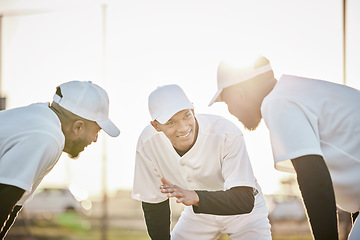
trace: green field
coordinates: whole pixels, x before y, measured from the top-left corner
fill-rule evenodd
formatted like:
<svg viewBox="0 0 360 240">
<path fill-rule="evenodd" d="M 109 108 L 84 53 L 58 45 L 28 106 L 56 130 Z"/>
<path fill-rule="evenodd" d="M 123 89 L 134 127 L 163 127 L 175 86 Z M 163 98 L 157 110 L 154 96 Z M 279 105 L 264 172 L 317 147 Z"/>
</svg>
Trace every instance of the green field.
<svg viewBox="0 0 360 240">
<path fill-rule="evenodd" d="M 66 213 L 64 214 L 57 215 L 50 219 L 27 219 L 27 221 L 20 219 L 14 225 L 9 234 L 6 240 L 148 240 L 150 239 L 144 229 L 139 229 L 139 227 L 129 225 L 129 228 L 111 226 L 106 228 L 106 231 L 103 231 L 101 219 L 92 219 L 72 213 Z M 304 233 L 292 235 L 290 234 L 282 234 L 277 231 L 273 236 L 273 240 L 311 240 L 312 238 L 309 233 Z M 222 235 L 221 240 L 227 240 L 231 238 Z"/>
<path fill-rule="evenodd" d="M 23 234 L 10 234 L 6 240 L 106 240 L 148 240 L 150 239 L 145 232 L 115 228 L 109 228 L 105 237 L 101 234 L 101 229 L 95 227 L 90 230 L 86 230 L 74 229 L 64 226 L 51 224 L 45 224 L 47 225 L 31 226 L 31 235 Z M 308 234 L 306 235 L 277 235 L 273 236 L 273 240 L 312 240 L 312 237 Z M 231 238 L 224 236 L 218 240 L 227 240 Z M 15 228 L 11 230 L 14 231 L 20 230 L 15 227 Z"/>
</svg>

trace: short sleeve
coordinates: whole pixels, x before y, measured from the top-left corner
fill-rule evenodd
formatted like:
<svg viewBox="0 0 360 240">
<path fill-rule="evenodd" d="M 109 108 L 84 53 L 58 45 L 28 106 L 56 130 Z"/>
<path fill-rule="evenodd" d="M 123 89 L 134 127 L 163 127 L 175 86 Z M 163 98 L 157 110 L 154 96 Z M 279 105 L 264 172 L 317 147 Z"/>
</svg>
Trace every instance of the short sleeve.
<svg viewBox="0 0 360 240">
<path fill-rule="evenodd" d="M 290 160 L 299 157 L 312 154 L 319 155 L 323 155 L 321 150 L 318 129 L 318 120 L 316 116 L 298 103 L 289 100 L 277 99 L 273 99 L 262 106 L 262 112 L 263 118 L 269 130 L 274 160 L 276 169 L 288 172 L 294 172 L 294 170 Z"/>
<path fill-rule="evenodd" d="M 141 140 L 139 140 L 137 146 L 135 161 L 135 168 L 133 186 L 132 194 L 132 198 L 141 201 L 149 203 L 158 203 L 166 200 L 167 196 L 161 193 L 160 189 L 160 185 L 162 185 L 161 178 L 156 169 L 153 163 L 144 150 L 142 146 Z"/>
<path fill-rule="evenodd" d="M 61 146 L 58 143 L 53 137 L 45 133 L 39 133 L 35 134 L 29 134 L 13 143 L 12 147 L 8 149 L 1 159 L 0 172 L 0 181 L 4 183 L 16 186 L 30 192 L 32 192 L 33 184 L 38 182 L 49 172 L 56 162 L 61 154 L 62 150 Z"/>
<path fill-rule="evenodd" d="M 224 156 L 222 160 L 222 172 L 224 179 L 224 188 L 229 189 L 236 186 L 244 186 L 255 187 L 255 178 L 249 157 L 247 151 L 242 133 L 241 132 L 235 135 L 230 134 L 225 140 L 224 147 Z"/>
</svg>

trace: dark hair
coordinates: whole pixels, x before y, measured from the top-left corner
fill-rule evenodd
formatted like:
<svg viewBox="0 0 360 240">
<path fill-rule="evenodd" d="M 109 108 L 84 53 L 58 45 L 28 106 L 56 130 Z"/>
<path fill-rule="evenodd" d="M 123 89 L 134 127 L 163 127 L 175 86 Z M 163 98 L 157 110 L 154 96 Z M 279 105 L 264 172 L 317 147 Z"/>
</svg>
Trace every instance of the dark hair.
<svg viewBox="0 0 360 240">
<path fill-rule="evenodd" d="M 62 98 L 63 96 L 61 92 L 61 90 L 59 86 L 56 88 L 56 93 L 54 93 Z"/>
</svg>

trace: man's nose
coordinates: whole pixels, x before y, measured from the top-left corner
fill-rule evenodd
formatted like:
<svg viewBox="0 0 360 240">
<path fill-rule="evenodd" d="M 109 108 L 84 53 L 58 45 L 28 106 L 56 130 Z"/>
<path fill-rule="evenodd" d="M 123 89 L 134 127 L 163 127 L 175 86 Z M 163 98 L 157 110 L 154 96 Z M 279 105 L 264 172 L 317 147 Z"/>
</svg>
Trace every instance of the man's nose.
<svg viewBox="0 0 360 240">
<path fill-rule="evenodd" d="M 187 125 L 186 121 L 179 121 L 177 130 L 180 131 L 186 131 L 187 129 Z"/>
</svg>

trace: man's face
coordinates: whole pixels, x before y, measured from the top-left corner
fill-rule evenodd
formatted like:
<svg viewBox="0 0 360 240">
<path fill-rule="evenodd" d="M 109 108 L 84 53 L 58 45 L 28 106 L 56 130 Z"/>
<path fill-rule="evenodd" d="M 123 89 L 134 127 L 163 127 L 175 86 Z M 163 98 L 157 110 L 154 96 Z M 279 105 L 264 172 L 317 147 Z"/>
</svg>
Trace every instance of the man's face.
<svg viewBox="0 0 360 240">
<path fill-rule="evenodd" d="M 248 95 L 243 91 L 238 91 L 238 86 L 233 87 L 229 87 L 222 90 L 221 97 L 222 101 L 226 103 L 228 107 L 229 112 L 233 115 L 238 118 L 239 121 L 243 124 L 245 128 L 251 131 L 257 128 L 261 120 L 261 115 L 260 106 L 255 99 Z"/>
<path fill-rule="evenodd" d="M 192 147 L 196 140 L 196 133 L 197 135 L 196 126 L 196 121 L 194 115 L 193 110 L 187 109 L 188 110 L 183 110 L 177 113 L 170 118 L 165 124 L 161 124 L 156 121 L 151 122 L 157 131 L 163 132 L 170 141 L 175 149 L 182 151 L 188 151 Z"/>
<path fill-rule="evenodd" d="M 96 142 L 98 137 L 98 133 L 101 129 L 96 122 L 86 121 L 86 123 L 81 127 L 85 128 L 81 130 L 77 136 L 71 137 L 73 139 L 66 140 L 65 146 L 64 148 L 64 152 L 68 153 L 69 157 L 74 159 L 78 157 L 80 153 L 80 152 L 84 151 L 85 148 L 93 142 Z"/>
</svg>

